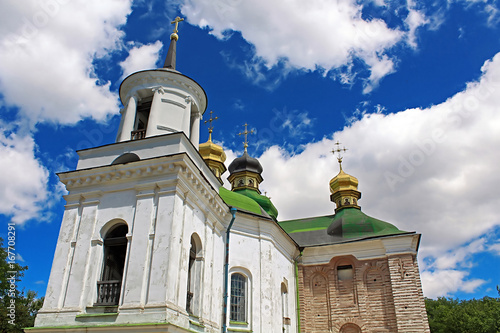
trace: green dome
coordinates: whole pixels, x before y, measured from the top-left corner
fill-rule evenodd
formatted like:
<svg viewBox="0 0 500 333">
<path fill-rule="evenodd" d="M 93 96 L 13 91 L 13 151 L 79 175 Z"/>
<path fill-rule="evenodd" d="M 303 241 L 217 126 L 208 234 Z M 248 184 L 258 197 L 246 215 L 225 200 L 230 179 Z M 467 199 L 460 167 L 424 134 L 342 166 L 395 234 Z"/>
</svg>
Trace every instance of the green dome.
<svg viewBox="0 0 500 333">
<path fill-rule="evenodd" d="M 405 232 L 400 230 L 392 224 L 376 219 L 365 214 L 360 210 L 356 208 L 344 208 L 335 214 L 332 221 L 327 230 L 328 235 L 335 237 L 340 237 L 345 239 L 360 238 L 370 236 L 379 236 L 396 234 Z"/>
</svg>

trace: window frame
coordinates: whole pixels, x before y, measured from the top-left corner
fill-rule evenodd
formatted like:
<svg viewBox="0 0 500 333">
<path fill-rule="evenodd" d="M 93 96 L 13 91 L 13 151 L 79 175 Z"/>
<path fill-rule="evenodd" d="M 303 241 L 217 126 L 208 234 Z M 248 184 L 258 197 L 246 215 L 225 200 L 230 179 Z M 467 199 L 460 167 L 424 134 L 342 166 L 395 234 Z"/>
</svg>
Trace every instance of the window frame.
<svg viewBox="0 0 500 333">
<path fill-rule="evenodd" d="M 244 268 L 240 267 L 231 268 L 229 277 L 230 287 L 228 292 L 229 294 L 228 315 L 229 327 L 237 329 L 244 329 L 246 330 L 251 329 L 252 311 L 252 280 L 250 272 Z M 232 311 L 232 300 L 233 290 L 232 285 L 233 277 L 236 273 L 241 276 L 245 279 L 244 293 L 245 292 L 244 300 L 245 302 L 244 306 L 245 316 L 244 321 L 233 320 Z"/>
</svg>

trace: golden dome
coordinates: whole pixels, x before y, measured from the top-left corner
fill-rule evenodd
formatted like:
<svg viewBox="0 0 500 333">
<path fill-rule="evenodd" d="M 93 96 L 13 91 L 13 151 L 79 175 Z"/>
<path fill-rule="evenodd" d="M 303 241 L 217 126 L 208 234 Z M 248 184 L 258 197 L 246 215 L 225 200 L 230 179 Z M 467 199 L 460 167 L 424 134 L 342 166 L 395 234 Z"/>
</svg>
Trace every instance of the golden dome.
<svg viewBox="0 0 500 333">
<path fill-rule="evenodd" d="M 214 160 L 219 162 L 224 163 L 226 159 L 226 155 L 222 147 L 214 143 L 210 140 L 206 142 L 199 145 L 199 151 L 201 155 L 204 160 Z"/>
<path fill-rule="evenodd" d="M 216 144 L 211 141 L 211 135 L 208 141 L 199 145 L 199 150 L 200 154 L 205 162 L 209 167 L 218 179 L 222 182 L 221 176 L 226 170 L 224 163 L 226 159 L 226 155 L 222 147 Z"/>
<path fill-rule="evenodd" d="M 335 177 L 330 180 L 330 190 L 332 194 L 338 191 L 343 190 L 357 190 L 358 184 L 358 180 L 357 178 L 346 173 L 341 169 L 339 173 Z"/>
<path fill-rule="evenodd" d="M 361 197 L 361 192 L 357 191 L 358 183 L 358 179 L 355 177 L 348 174 L 343 171 L 340 164 L 340 172 L 333 178 L 331 180 L 329 184 L 331 193 L 330 200 L 336 204 L 336 212 L 344 208 L 354 208 L 361 209 L 358 205 L 358 201 Z"/>
</svg>

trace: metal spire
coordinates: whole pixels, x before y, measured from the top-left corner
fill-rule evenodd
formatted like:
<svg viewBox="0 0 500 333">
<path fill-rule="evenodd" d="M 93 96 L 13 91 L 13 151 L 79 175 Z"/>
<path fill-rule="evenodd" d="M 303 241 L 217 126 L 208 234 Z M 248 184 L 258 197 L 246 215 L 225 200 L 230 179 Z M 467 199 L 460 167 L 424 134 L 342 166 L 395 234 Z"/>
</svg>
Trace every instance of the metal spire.
<svg viewBox="0 0 500 333">
<path fill-rule="evenodd" d="M 180 18 L 178 15 L 171 23 L 171 24 L 175 24 L 174 30 L 172 34 L 170 36 L 170 44 L 165 62 L 163 68 L 165 68 L 175 70 L 176 64 L 176 43 L 179 37 L 177 33 L 178 31 L 178 23 L 184 20 L 184 18 Z"/>
<path fill-rule="evenodd" d="M 244 124 L 245 130 L 245 131 L 238 134 L 239 136 L 243 135 L 245 136 L 244 145 L 244 153 L 248 152 L 247 151 L 248 145 L 248 134 L 253 134 L 255 133 L 254 130 L 248 131 L 247 128 L 248 124 L 246 123 Z"/>
<path fill-rule="evenodd" d="M 213 116 L 213 111 L 210 111 L 210 118 L 208 120 L 204 121 L 205 124 L 209 123 L 209 127 L 208 128 L 209 132 L 209 136 L 208 141 L 211 141 L 212 136 L 213 128 L 212 122 L 218 119 L 219 119 L 217 115 L 214 119 Z"/>
<path fill-rule="evenodd" d="M 336 147 L 331 151 L 334 155 L 337 154 L 337 158 L 339 163 L 340 169 L 342 172 L 342 165 L 341 165 L 343 157 L 342 153 L 348 150 L 346 147 L 340 148 L 341 143 L 337 140 L 336 144 L 335 142 Z"/>
</svg>

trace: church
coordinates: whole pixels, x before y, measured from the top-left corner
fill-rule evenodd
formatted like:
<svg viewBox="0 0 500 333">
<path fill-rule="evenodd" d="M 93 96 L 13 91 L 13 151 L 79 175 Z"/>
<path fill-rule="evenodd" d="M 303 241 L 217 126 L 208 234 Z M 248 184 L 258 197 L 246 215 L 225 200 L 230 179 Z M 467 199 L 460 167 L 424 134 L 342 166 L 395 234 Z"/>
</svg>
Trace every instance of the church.
<svg viewBox="0 0 500 333">
<path fill-rule="evenodd" d="M 330 188 L 333 214 L 285 221 L 279 220 L 278 209 L 260 190 L 263 168 L 259 161 L 248 154 L 246 137 L 244 153 L 226 166 L 224 149 L 212 141 L 210 125 L 208 142 L 199 143 L 200 121 L 207 108 L 207 96 L 199 83 L 176 70 L 177 29 L 180 18 L 176 18 L 168 52 L 163 68 L 135 72 L 124 79 L 118 92 L 122 103 L 121 120 L 115 143 L 78 151 L 79 159 L 76 170 L 57 174 L 67 190 L 65 209 L 43 307 L 37 314 L 35 326 L 25 332 L 222 332 L 299 333 L 328 332 L 352 333 L 379 332 L 430 332 L 426 312 L 417 261 L 420 234 L 400 230 L 394 225 L 363 214 L 359 202 L 358 180 L 344 171 L 339 157 L 340 172 L 326 185 Z M 231 190 L 222 187 L 226 171 Z"/>
</svg>

